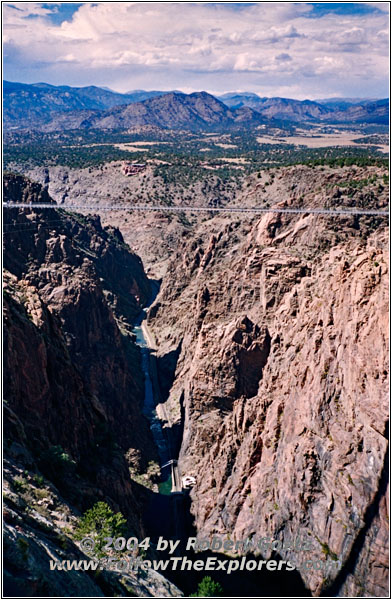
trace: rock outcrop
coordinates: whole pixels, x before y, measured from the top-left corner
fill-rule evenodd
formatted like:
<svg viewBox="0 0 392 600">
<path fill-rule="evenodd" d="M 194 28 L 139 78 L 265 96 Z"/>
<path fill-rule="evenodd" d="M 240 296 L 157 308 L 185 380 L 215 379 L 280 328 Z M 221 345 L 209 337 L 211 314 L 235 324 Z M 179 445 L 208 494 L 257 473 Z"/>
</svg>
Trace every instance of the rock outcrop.
<svg viewBox="0 0 392 600">
<path fill-rule="evenodd" d="M 64 593 L 65 586 L 68 594 L 94 596 L 117 595 L 178 595 L 180 591 L 155 573 L 148 574 L 145 582 L 129 579 L 123 584 L 109 573 L 92 580 L 88 573 L 70 572 L 57 574 L 49 570 L 49 559 L 76 559 L 84 557 L 73 541 L 72 532 L 78 515 L 101 500 L 126 517 L 128 530 L 141 539 L 145 532 L 142 516 L 145 488 L 129 475 L 143 473 L 157 455 L 147 420 L 143 415 L 144 383 L 139 350 L 130 332 L 134 319 L 150 298 L 151 290 L 140 259 L 125 244 L 119 231 L 113 228 L 102 228 L 99 217 L 83 217 L 56 209 L 39 209 L 34 206 L 39 201 L 52 202 L 44 189 L 20 176 L 8 175 L 4 184 L 5 201 L 32 203 L 30 209 L 6 208 L 4 229 L 4 371 L 4 392 L 5 406 L 4 451 L 7 463 L 5 508 L 7 521 L 5 568 L 7 587 L 11 595 L 59 596 Z M 137 469 L 131 460 L 133 455 L 139 456 Z"/>
<path fill-rule="evenodd" d="M 191 509 L 198 534 L 205 538 L 217 533 L 239 539 L 265 536 L 281 542 L 285 548 L 298 533 L 310 538 L 313 550 L 308 558 L 321 561 L 321 570 L 299 568 L 303 581 L 313 595 L 380 596 L 388 593 L 387 451 L 388 395 L 388 285 L 387 222 L 371 217 L 337 218 L 268 214 L 259 219 L 232 222 L 222 219 L 201 224 L 192 241 L 184 241 L 170 264 L 159 295 L 148 319 L 163 357 L 181 345 L 174 381 L 167 403 L 167 412 L 180 418 L 184 415 L 184 434 L 180 455 L 181 473 L 197 476 L 197 483 L 191 493 Z M 344 205 L 385 206 L 387 191 L 382 185 L 382 171 L 375 173 L 375 190 L 367 189 L 347 195 L 344 173 L 325 173 L 300 167 L 275 172 L 274 188 L 291 190 L 279 200 L 282 205 L 329 206 Z M 282 555 L 298 564 L 298 553 L 291 550 Z M 365 169 L 356 171 L 360 178 L 374 176 Z"/>
</svg>

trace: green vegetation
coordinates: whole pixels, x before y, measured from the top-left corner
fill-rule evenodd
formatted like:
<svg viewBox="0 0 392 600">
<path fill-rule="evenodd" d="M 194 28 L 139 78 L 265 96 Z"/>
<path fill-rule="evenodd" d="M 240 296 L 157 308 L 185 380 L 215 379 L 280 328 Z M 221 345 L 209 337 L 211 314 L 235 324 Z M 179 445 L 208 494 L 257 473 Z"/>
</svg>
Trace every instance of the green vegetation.
<svg viewBox="0 0 392 600">
<path fill-rule="evenodd" d="M 339 187 L 343 187 L 351 188 L 362 189 L 368 185 L 376 183 L 377 179 L 377 175 L 373 175 L 373 176 L 368 178 L 357 180 L 349 179 L 351 180 L 343 181 L 339 182 Z"/>
<path fill-rule="evenodd" d="M 50 447 L 47 451 L 41 453 L 39 460 L 39 467 L 48 479 L 61 486 L 71 479 L 75 472 L 76 467 L 76 463 L 68 453 L 63 449 L 61 445 L 55 445 Z"/>
<path fill-rule="evenodd" d="M 164 184 L 177 183 L 189 188 L 193 183 L 216 176 L 224 183 L 230 181 L 235 185 L 246 175 L 263 171 L 269 167 L 302 164 L 337 167 L 356 165 L 362 166 L 371 165 L 388 166 L 388 159 L 374 146 L 367 148 L 353 146 L 349 147 L 310 148 L 283 143 L 272 144 L 260 143 L 257 139 L 259 132 L 255 130 L 213 134 L 167 131 L 146 132 L 142 134 L 130 134 L 123 131 L 75 130 L 61 133 L 19 132 L 9 133 L 5 135 L 3 156 L 5 168 L 64 165 L 73 168 L 103 167 L 108 162 L 122 160 L 145 162 L 152 159 L 157 161 L 153 175 L 160 178 Z M 142 142 L 154 142 L 137 151 L 116 147 L 120 144 Z M 263 135 L 270 133 L 289 133 L 286 125 L 284 132 L 274 128 L 264 130 Z"/>
<path fill-rule="evenodd" d="M 26 492 L 28 488 L 28 484 L 26 480 L 24 478 L 20 477 L 15 477 L 12 481 L 13 488 L 14 488 L 16 492 L 21 493 Z"/>
<path fill-rule="evenodd" d="M 73 471 L 75 467 L 76 463 L 70 456 L 67 452 L 65 452 L 61 445 L 54 445 L 49 448 L 47 455 L 47 460 L 51 465 L 53 470 L 59 471 L 63 473 L 67 473 Z"/>
<path fill-rule="evenodd" d="M 23 558 L 26 562 L 28 560 L 29 546 L 29 545 L 28 541 L 24 538 L 21 537 L 17 539 L 17 544 L 21 552 Z"/>
<path fill-rule="evenodd" d="M 36 485 L 41 488 L 42 486 L 43 488 L 44 484 L 45 481 L 43 476 L 36 474 L 33 477 L 33 479 Z"/>
<path fill-rule="evenodd" d="M 199 583 L 197 592 L 190 594 L 190 597 L 210 597 L 223 596 L 224 594 L 222 586 L 218 583 L 214 581 L 211 577 L 207 576 L 202 579 L 203 580 Z"/>
<path fill-rule="evenodd" d="M 360 149 L 360 151 L 350 148 L 339 149 L 334 147 L 333 149 L 319 149 L 315 151 L 315 155 L 319 154 L 319 157 L 312 159 L 306 159 L 293 164 L 305 164 L 313 167 L 318 166 L 340 167 L 357 165 L 355 166 L 373 166 L 388 167 L 389 163 L 388 159 L 381 155 L 374 154 L 370 149 L 368 150 Z"/>
<path fill-rule="evenodd" d="M 121 537 L 125 532 L 126 519 L 120 512 L 114 513 L 107 503 L 101 501 L 96 503 L 93 507 L 85 512 L 78 525 L 75 535 L 75 539 L 79 540 L 85 537 L 92 537 L 95 541 L 97 545 L 96 551 L 100 552 L 105 542 L 105 537 Z"/>
<path fill-rule="evenodd" d="M 149 489 L 154 490 L 160 478 L 160 467 L 158 463 L 154 461 L 149 461 L 147 469 L 145 473 L 139 473 L 135 468 L 131 467 L 129 469 L 131 478 L 138 483 L 143 486 Z"/>
<path fill-rule="evenodd" d="M 321 547 L 322 551 L 326 558 L 330 557 L 333 561 L 337 561 L 339 560 L 337 555 L 333 552 L 330 549 L 327 543 L 321 543 Z"/>
<path fill-rule="evenodd" d="M 124 134 L 108 135 L 102 132 L 87 132 L 71 131 L 64 133 L 50 133 L 46 134 L 37 132 L 14 133 L 7 135 L 7 156 L 4 163 L 14 162 L 36 166 L 43 165 L 47 166 L 56 165 L 61 165 L 78 168 L 97 166 L 112 160 L 123 160 L 129 158 L 130 153 L 114 147 L 111 143 L 125 143 Z M 96 146 L 90 144 L 102 144 Z"/>
<path fill-rule="evenodd" d="M 33 496 L 38 500 L 42 500 L 46 497 L 48 496 L 48 491 L 45 489 L 33 489 Z"/>
</svg>

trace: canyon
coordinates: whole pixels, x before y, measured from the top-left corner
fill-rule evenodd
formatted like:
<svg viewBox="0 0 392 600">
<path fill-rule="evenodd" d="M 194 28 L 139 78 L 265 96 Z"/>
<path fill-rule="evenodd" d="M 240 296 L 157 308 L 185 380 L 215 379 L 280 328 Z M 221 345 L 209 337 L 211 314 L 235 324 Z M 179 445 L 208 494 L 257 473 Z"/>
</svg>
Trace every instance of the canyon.
<svg viewBox="0 0 392 600">
<path fill-rule="evenodd" d="M 196 483 L 187 496 L 189 525 L 201 539 L 217 535 L 238 539 L 264 537 L 278 541 L 284 549 L 298 533 L 311 541 L 311 558 L 329 567 L 319 570 L 297 567 L 303 590 L 313 596 L 384 596 L 388 589 L 387 445 L 388 431 L 388 223 L 384 217 L 268 213 L 264 215 L 193 215 L 186 221 L 163 214 L 129 216 L 113 211 L 100 212 L 99 188 L 104 180 L 114 206 L 123 186 L 112 166 L 105 172 L 52 168 L 27 171 L 39 184 L 18 175 L 6 176 L 5 199 L 31 202 L 32 210 L 7 209 L 5 225 L 6 404 L 7 520 L 10 541 L 18 538 L 18 527 L 25 531 L 30 543 L 29 575 L 19 576 L 24 552 L 8 552 L 9 581 L 19 593 L 40 573 L 37 594 L 49 589 L 55 596 L 60 584 L 54 577 L 43 582 L 42 538 L 61 556 L 61 546 L 39 523 L 44 517 L 58 537 L 98 497 L 126 515 L 130 529 L 140 537 L 150 530 L 145 508 L 151 493 L 140 482 L 159 453 L 143 409 L 145 377 L 133 327 L 144 307 L 158 390 L 156 407 L 163 433 L 171 437 L 180 476 L 195 476 Z M 329 168 L 298 165 L 261 171 L 245 178 L 240 189 L 230 188 L 222 201 L 224 206 L 257 206 L 267 201 L 273 207 L 351 207 L 385 209 L 389 203 L 386 170 L 380 166 Z M 135 577 L 125 583 L 106 573 L 96 582 L 83 573 L 85 589 L 107 596 L 108 590 L 132 588 L 139 595 L 181 596 L 179 588 L 153 571 L 143 583 Z M 63 478 L 53 476 L 42 455 L 59 445 L 73 460 Z M 66 192 L 67 206 L 90 194 L 97 198 L 93 216 L 60 208 Z M 37 497 L 36 472 L 48 478 L 47 494 L 53 500 L 26 509 L 27 496 Z M 279 552 L 284 560 L 296 561 L 299 555 L 293 549 Z M 197 188 L 192 201 L 205 204 L 204 190 Z M 53 202 L 53 209 L 34 209 L 34 202 Z M 15 478 L 31 489 L 18 494 Z M 77 556 L 78 546 L 67 537 L 67 544 Z M 182 193 L 173 199 L 181 205 Z M 263 558 L 276 556 L 265 550 Z M 150 307 L 153 287 L 157 293 Z M 126 180 L 129 189 L 138 184 Z"/>
<path fill-rule="evenodd" d="M 291 215 L 269 215 L 240 224 L 228 219 L 201 224 L 192 239 L 183 241 L 170 264 L 158 298 L 150 310 L 148 322 L 155 336 L 162 363 L 161 378 L 165 384 L 168 370 L 167 356 L 177 356 L 174 376 L 166 405 L 172 421 L 184 422 L 179 465 L 182 472 L 195 476 L 204 473 L 191 492 L 191 509 L 198 534 L 207 538 L 215 533 L 241 539 L 258 536 L 281 541 L 283 546 L 299 532 L 313 539 L 313 556 L 325 561 L 332 556 L 341 562 L 339 573 L 300 572 L 311 595 L 383 595 L 387 591 L 388 547 L 387 487 L 388 427 L 388 342 L 387 337 L 388 267 L 386 222 L 350 217 L 341 219 Z M 276 192 L 295 187 L 288 201 L 281 200 L 278 206 L 308 202 L 308 207 L 335 203 L 338 187 L 325 188 L 325 173 L 298 168 L 277 173 Z M 386 198 L 380 190 L 372 199 L 367 195 L 368 206 L 385 204 Z M 284 556 L 295 560 L 295 551 Z M 335 174 L 326 175 L 334 184 Z"/>
<path fill-rule="evenodd" d="M 124 595 L 138 589 L 138 595 L 180 594 L 174 586 L 151 570 L 146 582 L 132 575 L 121 578 L 107 572 L 93 581 L 88 573 L 54 572 L 49 571 L 49 559 L 79 558 L 83 557 L 72 535 L 79 515 L 98 501 L 105 501 L 115 510 L 126 515 L 128 527 L 141 539 L 146 535 L 141 511 L 148 493 L 136 478 L 147 472 L 149 463 L 157 460 L 157 452 L 147 420 L 143 415 L 144 387 L 140 352 L 131 333 L 134 321 L 151 296 L 151 285 L 145 274 L 140 258 L 130 251 L 117 229 L 101 226 L 99 217 L 85 217 L 58 212 L 55 208 L 44 211 L 34 208 L 34 204 L 43 200 L 54 203 L 40 185 L 16 175 L 4 178 L 4 198 L 31 203 L 32 211 L 7 210 L 4 233 L 5 403 L 5 578 L 8 591 L 22 595 L 61 595 L 64 587 L 80 595 L 101 596 L 111 592 Z"/>
</svg>

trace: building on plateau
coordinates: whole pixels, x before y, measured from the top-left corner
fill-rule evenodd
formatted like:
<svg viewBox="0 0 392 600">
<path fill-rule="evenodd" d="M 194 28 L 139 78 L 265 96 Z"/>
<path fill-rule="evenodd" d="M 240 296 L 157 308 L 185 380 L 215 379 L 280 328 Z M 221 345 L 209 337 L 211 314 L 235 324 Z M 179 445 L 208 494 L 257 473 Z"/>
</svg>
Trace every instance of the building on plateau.
<svg viewBox="0 0 392 600">
<path fill-rule="evenodd" d="M 133 163 L 129 161 L 123 161 L 121 168 L 121 172 L 125 175 L 128 176 L 132 176 L 142 172 L 146 169 L 146 164 L 144 163 Z"/>
</svg>

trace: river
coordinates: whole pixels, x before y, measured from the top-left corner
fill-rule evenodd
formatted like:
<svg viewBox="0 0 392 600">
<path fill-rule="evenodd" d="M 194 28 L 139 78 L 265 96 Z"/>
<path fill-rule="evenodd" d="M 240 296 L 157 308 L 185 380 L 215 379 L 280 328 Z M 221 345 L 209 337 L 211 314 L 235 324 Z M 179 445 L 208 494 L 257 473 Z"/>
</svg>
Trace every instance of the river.
<svg viewBox="0 0 392 600">
<path fill-rule="evenodd" d="M 159 384 L 156 375 L 152 368 L 152 361 L 155 361 L 154 349 L 149 346 L 147 338 L 143 329 L 143 324 L 147 318 L 147 309 L 154 301 L 159 291 L 159 284 L 154 281 L 152 296 L 146 308 L 142 310 L 133 328 L 133 332 L 136 337 L 136 344 L 140 347 L 142 360 L 142 367 L 145 383 L 145 391 L 143 407 L 143 412 L 150 424 L 150 429 L 158 452 L 161 469 L 161 482 L 159 485 L 159 494 L 169 495 L 171 492 L 172 482 L 171 471 L 170 467 L 161 468 L 173 458 L 171 448 L 169 433 L 163 430 L 161 421 L 158 416 L 156 408 L 158 400 L 155 396 L 154 392 Z"/>
</svg>

